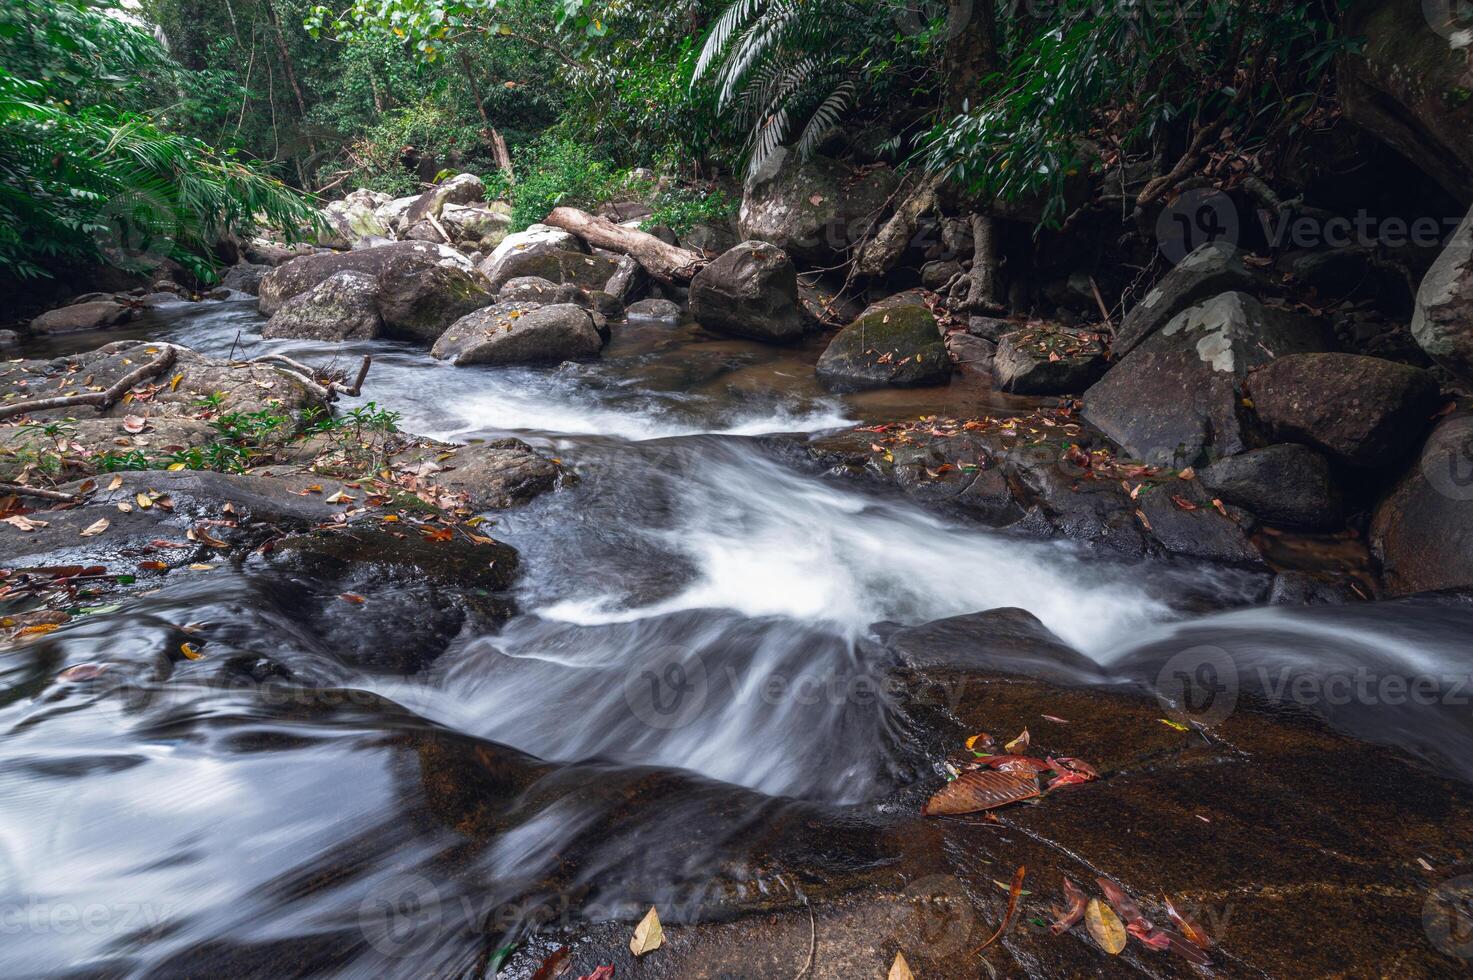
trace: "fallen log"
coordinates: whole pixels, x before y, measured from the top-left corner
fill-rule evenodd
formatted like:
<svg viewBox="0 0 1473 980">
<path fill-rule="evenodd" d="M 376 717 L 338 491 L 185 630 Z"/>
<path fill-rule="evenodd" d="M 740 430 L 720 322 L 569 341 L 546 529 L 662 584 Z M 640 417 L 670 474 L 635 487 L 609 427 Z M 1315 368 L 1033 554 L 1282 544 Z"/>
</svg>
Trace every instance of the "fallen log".
<svg viewBox="0 0 1473 980">
<path fill-rule="evenodd" d="M 562 229 L 576 235 L 590 245 L 627 255 L 635 259 L 653 278 L 670 285 L 687 284 L 706 263 L 703 257 L 693 252 L 670 245 L 645 232 L 619 225 L 607 219 L 570 207 L 557 207 L 544 220 L 544 224 Z"/>
<path fill-rule="evenodd" d="M 157 358 L 139 367 L 125 375 L 104 391 L 83 393 L 17 402 L 0 406 L 0 419 L 58 408 L 67 408 L 77 405 L 93 405 L 99 413 L 107 410 L 135 385 L 144 380 L 160 374 L 172 365 L 177 355 L 176 348 L 166 345 Z"/>
</svg>

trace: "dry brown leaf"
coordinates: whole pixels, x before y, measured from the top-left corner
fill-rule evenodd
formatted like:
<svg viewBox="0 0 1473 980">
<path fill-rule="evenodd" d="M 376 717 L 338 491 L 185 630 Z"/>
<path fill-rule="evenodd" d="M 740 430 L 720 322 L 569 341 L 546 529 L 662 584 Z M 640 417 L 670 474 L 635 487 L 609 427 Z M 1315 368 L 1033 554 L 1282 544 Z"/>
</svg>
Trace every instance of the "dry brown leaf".
<svg viewBox="0 0 1473 980">
<path fill-rule="evenodd" d="M 115 474 L 109 483 L 107 489 L 110 491 L 114 491 L 118 489 L 122 486 L 123 480 L 122 476 Z"/>
<path fill-rule="evenodd" d="M 1085 915 L 1086 925 L 1091 935 L 1104 950 L 1112 955 L 1117 955 L 1125 948 L 1128 936 L 1124 926 L 1114 911 L 1097 898 L 1091 898 L 1086 906 Z"/>
<path fill-rule="evenodd" d="M 106 531 L 110 525 L 110 521 L 106 518 L 101 518 L 96 521 L 80 532 L 80 536 L 89 537 L 98 535 Z"/>
<path fill-rule="evenodd" d="M 652 906 L 636 928 L 631 939 L 630 946 L 631 952 L 637 957 L 641 956 L 660 947 L 663 942 L 663 930 L 656 909 Z"/>
<path fill-rule="evenodd" d="M 892 964 L 888 975 L 887 980 L 914 980 L 914 976 L 907 963 L 902 953 L 898 952 Z"/>
<path fill-rule="evenodd" d="M 201 659 L 203 655 L 196 644 L 185 642 L 180 645 L 180 651 L 183 656 L 192 661 Z"/>
<path fill-rule="evenodd" d="M 1028 731 L 1025 727 L 1022 732 L 1012 740 L 1005 744 L 1004 750 L 1007 754 L 1014 755 L 1019 754 L 1030 745 L 1030 736 Z"/>
<path fill-rule="evenodd" d="M 921 810 L 923 815 L 952 815 L 979 812 L 1038 796 L 1040 792 L 1037 777 L 1031 773 L 1011 771 L 976 770 L 964 773 L 934 794 Z"/>
</svg>

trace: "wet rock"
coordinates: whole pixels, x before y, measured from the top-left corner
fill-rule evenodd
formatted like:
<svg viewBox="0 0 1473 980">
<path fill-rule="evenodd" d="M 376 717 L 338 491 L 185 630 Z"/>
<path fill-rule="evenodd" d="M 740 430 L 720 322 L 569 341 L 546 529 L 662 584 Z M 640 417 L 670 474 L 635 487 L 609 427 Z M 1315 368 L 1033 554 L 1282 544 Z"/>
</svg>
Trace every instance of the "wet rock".
<svg viewBox="0 0 1473 980">
<path fill-rule="evenodd" d="M 494 301 L 494 296 L 483 278 L 465 263 L 425 263 L 423 256 L 406 253 L 392 258 L 383 265 L 378 275 L 378 304 L 386 333 L 426 343 L 432 343 L 457 319 Z"/>
<path fill-rule="evenodd" d="M 673 324 L 679 321 L 682 311 L 679 305 L 671 301 L 663 299 L 644 299 L 631 304 L 625 309 L 625 316 L 631 321 L 653 321 Z"/>
<path fill-rule="evenodd" d="M 519 302 L 550 303 L 559 288 L 559 284 L 537 276 L 525 276 L 512 279 L 503 284 L 497 294 L 498 302 Z"/>
<path fill-rule="evenodd" d="M 220 285 L 224 288 L 254 296 L 258 295 L 261 281 L 271 271 L 272 266 L 255 263 L 240 263 L 227 270 L 222 277 Z"/>
<path fill-rule="evenodd" d="M 1270 605 L 1304 606 L 1309 605 L 1340 605 L 1361 599 L 1348 585 L 1326 581 L 1304 572 L 1286 571 L 1275 575 L 1268 599 Z"/>
<path fill-rule="evenodd" d="M 1105 369 L 1104 347 L 1095 333 L 1072 331 L 1043 324 L 1005 334 L 999 339 L 992 363 L 992 373 L 998 387 L 1004 391 L 1029 394 L 1058 394 L 1082 392 L 1099 379 Z"/>
<path fill-rule="evenodd" d="M 147 308 L 175 305 L 192 301 L 188 298 L 177 293 L 168 291 L 145 293 L 135 301 L 141 306 Z"/>
<path fill-rule="evenodd" d="M 837 293 L 821 283 L 809 285 L 800 279 L 798 286 L 799 301 L 808 318 L 815 323 L 828 324 L 848 324 L 865 310 L 865 305 L 853 296 Z"/>
<path fill-rule="evenodd" d="M 1346 117 L 1391 146 L 1460 201 L 1473 200 L 1473 101 L 1469 101 L 1464 26 L 1460 17 L 1443 5 L 1410 4 L 1387 0 L 1366 0 L 1347 10 L 1342 28 L 1346 35 L 1366 39 L 1358 51 L 1341 56 L 1338 77 Z M 1434 29 L 1432 18 L 1440 18 Z"/>
<path fill-rule="evenodd" d="M 1370 533 L 1371 550 L 1379 562 L 1385 584 L 1392 594 L 1399 595 L 1473 585 L 1473 415 L 1459 414 L 1442 419 L 1428 439 L 1417 462 L 1375 512 Z"/>
<path fill-rule="evenodd" d="M 1283 355 L 1324 350 L 1328 343 L 1322 323 L 1266 307 L 1248 294 L 1226 293 L 1186 310 L 1146 338 L 1084 394 L 1084 417 L 1134 457 L 1153 464 L 1187 466 L 1247 449 L 1240 411 L 1243 378 L 1253 369 Z"/>
<path fill-rule="evenodd" d="M 904 387 L 947 383 L 953 368 L 934 316 L 917 294 L 901 294 L 873 305 L 836 335 L 819 359 L 816 370 L 819 380 L 832 390 L 855 390 L 887 386 Z"/>
<path fill-rule="evenodd" d="M 335 274 L 307 291 L 286 301 L 262 328 L 262 336 L 269 338 L 289 338 L 337 341 L 352 339 L 369 339 L 379 336 L 383 325 L 378 306 L 379 284 L 375 277 L 360 272 L 344 271 Z"/>
<path fill-rule="evenodd" d="M 947 347 L 955 363 L 964 370 L 969 370 L 982 375 L 990 375 L 993 370 L 993 362 L 998 346 L 991 341 L 960 332 L 946 336 Z"/>
<path fill-rule="evenodd" d="M 1473 383 L 1473 211 L 1464 219 L 1423 279 L 1417 294 L 1411 327 L 1412 335 L 1422 350 L 1457 376 L 1465 384 Z"/>
<path fill-rule="evenodd" d="M 468 205 L 484 200 L 485 188 L 480 178 L 472 174 L 458 174 L 422 194 L 406 209 L 402 222 L 405 230 L 430 216 L 439 219 L 447 204 Z"/>
<path fill-rule="evenodd" d="M 439 469 L 431 478 L 436 486 L 446 490 L 467 494 L 470 507 L 475 510 L 502 509 L 520 505 L 554 488 L 559 475 L 558 465 L 519 439 L 507 438 L 450 449 L 448 453 L 436 452 L 433 457 Z"/>
<path fill-rule="evenodd" d="M 626 255 L 618 258 L 616 269 L 604 286 L 604 290 L 626 306 L 646 295 L 649 289 L 650 281 L 648 274 L 636 260 Z"/>
<path fill-rule="evenodd" d="M 308 290 L 338 272 L 353 271 L 381 278 L 392 266 L 398 275 L 404 276 L 438 267 L 457 270 L 469 276 L 473 276 L 474 269 L 461 253 L 447 247 L 417 242 L 398 242 L 379 247 L 346 253 L 323 253 L 296 258 L 277 267 L 262 279 L 259 289 L 259 309 L 263 316 L 272 316 L 285 301 Z"/>
<path fill-rule="evenodd" d="M 714 331 L 767 342 L 788 343 L 800 339 L 809 325 L 799 304 L 796 271 L 790 258 L 782 249 L 760 241 L 746 241 L 730 249 L 700 271 L 690 285 L 690 312 L 702 326 Z"/>
<path fill-rule="evenodd" d="M 493 291 L 498 290 L 507 283 L 517 278 L 536 277 L 558 284 L 572 284 L 588 289 L 602 289 L 617 269 L 617 261 L 606 256 L 542 247 L 513 252 L 498 259 L 494 255 L 481 263 L 480 268 L 488 280 Z"/>
<path fill-rule="evenodd" d="M 816 156 L 802 162 L 796 154 L 777 154 L 770 162 L 770 171 L 747 184 L 739 212 L 739 233 L 743 239 L 765 241 L 786 251 L 795 261 L 815 265 L 830 264 L 871 231 L 884 217 L 884 208 L 897 184 L 893 172 L 887 167 L 855 172 L 835 160 Z"/>
<path fill-rule="evenodd" d="M 1302 445 L 1280 444 L 1222 459 L 1203 470 L 1199 475 L 1203 485 L 1218 498 L 1247 510 L 1266 523 L 1316 530 L 1332 529 L 1341 525 L 1344 519 L 1342 498 L 1324 455 Z"/>
<path fill-rule="evenodd" d="M 1101 547 L 1132 558 L 1143 556 L 1148 550 L 1147 532 L 1135 513 L 1136 506 L 1117 483 L 1087 478 L 1083 471 L 1058 459 L 1056 453 L 1039 450 L 1018 450 L 1007 455 L 1004 468 L 1015 488 L 1018 510 L 1025 515 L 1012 528 L 1025 534 L 1048 537 L 1059 536 Z"/>
<path fill-rule="evenodd" d="M 1393 362 L 1351 354 L 1321 353 L 1282 357 L 1253 373 L 1246 384 L 1258 418 L 1276 439 L 1310 444 L 1351 466 L 1376 467 L 1395 462 L 1413 451 L 1442 400 L 1437 382 L 1427 371 Z"/>
<path fill-rule="evenodd" d="M 541 305 L 533 303 L 500 302 L 474 312 L 455 322 L 436 342 L 431 355 L 458 365 L 548 363 L 589 358 L 598 355 L 604 342 L 589 312 L 573 304 Z"/>
<path fill-rule="evenodd" d="M 1248 531 L 1233 518 L 1218 511 L 1198 480 L 1173 479 L 1141 491 L 1135 503 L 1150 535 L 1163 551 L 1170 554 L 1228 564 L 1259 565 L 1264 559 L 1249 537 Z"/>
<path fill-rule="evenodd" d="M 15 331 L 11 330 L 0 330 L 0 350 L 10 350 L 18 347 L 21 339 L 19 334 Z"/>
<path fill-rule="evenodd" d="M 894 631 L 885 640 L 886 649 L 908 668 L 923 671 L 937 669 L 1029 676 L 1073 684 L 1102 678 L 1097 665 L 1053 634 L 1037 617 L 1023 609 L 1001 608 L 978 613 L 956 616 Z"/>
<path fill-rule="evenodd" d="M 1125 316 L 1113 344 L 1116 358 L 1124 357 L 1145 339 L 1190 307 L 1196 306 L 1224 293 L 1241 292 L 1263 298 L 1273 289 L 1267 277 L 1257 270 L 1250 270 L 1243 261 L 1244 252 L 1225 240 L 1202 245 L 1185 257 Z"/>
<path fill-rule="evenodd" d="M 999 341 L 1004 334 L 1015 331 L 1019 328 L 1020 324 L 1010 320 L 991 317 L 974 315 L 969 317 L 966 329 L 967 334 L 994 342 Z"/>
<path fill-rule="evenodd" d="M 133 309 L 115 301 L 108 300 L 83 303 L 48 311 L 33 319 L 28 327 L 33 334 L 59 334 L 104 329 L 127 321 L 133 317 Z"/>
</svg>

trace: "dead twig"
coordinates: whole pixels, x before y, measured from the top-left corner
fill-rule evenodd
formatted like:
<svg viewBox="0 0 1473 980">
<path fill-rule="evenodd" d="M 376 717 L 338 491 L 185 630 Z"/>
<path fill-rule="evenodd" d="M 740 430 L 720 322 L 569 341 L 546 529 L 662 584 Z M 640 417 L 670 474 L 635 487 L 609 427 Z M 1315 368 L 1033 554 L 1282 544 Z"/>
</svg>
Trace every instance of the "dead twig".
<svg viewBox="0 0 1473 980">
<path fill-rule="evenodd" d="M 281 353 L 269 353 L 253 359 L 247 363 L 268 365 L 287 374 L 307 386 L 319 397 L 325 401 L 333 401 L 339 393 L 352 397 L 359 395 L 372 362 L 372 355 L 364 355 L 353 383 L 349 386 L 341 381 L 329 379 L 324 384 L 314 379 L 320 375 L 317 370 Z"/>
<path fill-rule="evenodd" d="M 20 484 L 0 482 L 0 494 L 12 494 L 62 502 L 75 503 L 80 499 L 77 495 L 59 491 L 32 487 Z"/>
<path fill-rule="evenodd" d="M 106 390 L 17 402 L 0 407 L 0 419 L 42 411 L 79 405 L 90 405 L 95 407 L 99 413 L 105 411 L 115 403 L 135 385 L 168 369 L 174 363 L 178 352 L 173 346 L 165 346 L 157 358 L 126 374 Z"/>
</svg>

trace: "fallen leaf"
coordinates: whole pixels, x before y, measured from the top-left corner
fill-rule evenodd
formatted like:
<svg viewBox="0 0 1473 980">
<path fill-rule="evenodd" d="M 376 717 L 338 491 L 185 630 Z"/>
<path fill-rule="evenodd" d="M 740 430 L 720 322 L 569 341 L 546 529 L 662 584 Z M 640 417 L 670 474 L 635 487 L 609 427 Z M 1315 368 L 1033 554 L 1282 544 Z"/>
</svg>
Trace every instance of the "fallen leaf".
<svg viewBox="0 0 1473 980">
<path fill-rule="evenodd" d="M 530 980 L 554 980 L 565 972 L 569 967 L 569 961 L 571 954 L 570 948 L 566 946 L 561 946 L 550 955 L 544 959 L 538 970 L 533 974 Z"/>
<path fill-rule="evenodd" d="M 166 468 L 167 471 L 176 472 L 186 469 L 186 464 L 182 462 L 170 463 Z"/>
<path fill-rule="evenodd" d="M 612 980 L 615 976 L 615 967 L 611 965 L 601 965 L 595 969 L 593 973 L 581 976 L 577 980 Z"/>
<path fill-rule="evenodd" d="M 80 536 L 89 537 L 98 535 L 106 531 L 110 525 L 110 521 L 106 518 L 101 518 L 96 521 L 80 532 Z"/>
<path fill-rule="evenodd" d="M 985 746 L 990 746 L 994 743 L 991 736 L 985 733 L 980 733 L 967 738 L 965 745 L 967 749 L 975 751 L 975 746 L 979 743 Z"/>
<path fill-rule="evenodd" d="M 325 498 L 325 503 L 334 504 L 352 501 L 356 499 L 341 490 Z"/>
<path fill-rule="evenodd" d="M 29 518 L 23 515 L 14 515 L 3 520 L 3 523 L 13 526 L 22 531 L 27 532 L 33 531 L 38 527 L 47 527 L 49 522 Z"/>
<path fill-rule="evenodd" d="M 1010 754 L 985 757 L 982 762 L 991 768 L 1002 771 L 1040 773 L 1049 771 L 1055 767 L 1042 760 L 1026 756 Z"/>
<path fill-rule="evenodd" d="M 126 513 L 130 513 L 135 509 L 131 503 L 125 501 L 121 501 L 116 504 L 116 508 L 119 512 Z"/>
<path fill-rule="evenodd" d="M 1180 471 L 1178 475 L 1180 479 L 1187 481 L 1195 479 L 1195 471 L 1193 467 L 1188 467 Z"/>
<path fill-rule="evenodd" d="M 20 636 L 25 636 L 45 634 L 55 630 L 59 628 L 61 624 L 55 623 L 40 623 L 32 625 L 26 626 L 18 631 Z"/>
<path fill-rule="evenodd" d="M 362 604 L 366 601 L 363 596 L 353 593 L 341 593 L 338 597 L 345 601 L 356 604 Z"/>
<path fill-rule="evenodd" d="M 135 496 L 135 500 L 140 509 L 147 510 L 153 506 L 153 499 L 146 493 L 140 492 Z"/>
<path fill-rule="evenodd" d="M 195 644 L 189 642 L 185 642 L 180 645 L 180 652 L 188 659 L 192 661 L 201 659 L 203 655 Z"/>
<path fill-rule="evenodd" d="M 137 566 L 140 570 L 157 571 L 167 570 L 168 566 L 166 562 L 155 560 L 139 562 Z"/>
<path fill-rule="evenodd" d="M 914 976 L 902 954 L 898 950 L 895 958 L 888 973 L 887 980 L 914 980 Z"/>
<path fill-rule="evenodd" d="M 1004 934 L 1011 924 L 1016 914 L 1026 872 L 1026 867 L 1020 866 L 1016 871 L 1011 882 L 1008 901 L 1003 920 L 996 931 L 974 952 L 979 952 L 989 946 Z"/>
<path fill-rule="evenodd" d="M 1177 721 L 1161 717 L 1158 721 L 1176 730 L 1189 733 L 1192 730 L 1187 726 Z"/>
<path fill-rule="evenodd" d="M 110 491 L 114 491 L 122 487 L 123 479 L 121 475 L 114 475 L 107 488 Z"/>
<path fill-rule="evenodd" d="M 123 426 L 126 431 L 133 434 L 142 433 L 147 426 L 147 419 L 143 417 L 135 415 L 127 415 L 123 421 Z"/>
<path fill-rule="evenodd" d="M 1178 509 L 1185 511 L 1195 511 L 1199 507 L 1194 503 L 1179 495 L 1173 495 L 1171 499 Z"/>
<path fill-rule="evenodd" d="M 210 571 L 215 570 L 216 566 L 212 564 L 204 563 L 193 563 L 188 566 L 189 570 L 200 571 Z"/>
<path fill-rule="evenodd" d="M 964 773 L 934 794 L 921 810 L 923 815 L 954 815 L 978 812 L 1039 796 L 1040 790 L 1036 776 L 1028 773 L 976 770 Z"/>
<path fill-rule="evenodd" d="M 1071 724 L 1068 720 L 1060 717 L 1048 714 L 1044 714 L 1040 716 L 1046 720 L 1059 724 Z"/>
<path fill-rule="evenodd" d="M 1106 899 L 1126 924 L 1139 926 L 1143 931 L 1148 932 L 1153 928 L 1153 923 L 1142 914 L 1136 902 L 1117 885 L 1108 879 L 1100 877 L 1096 881 Z"/>
<path fill-rule="evenodd" d="M 454 531 L 450 528 L 443 528 L 424 532 L 423 536 L 427 541 L 436 542 L 444 542 L 453 540 L 454 536 Z"/>
<path fill-rule="evenodd" d="M 630 946 L 631 952 L 637 957 L 641 956 L 660 947 L 663 942 L 663 933 L 661 925 L 656 909 L 652 906 L 636 928 L 631 939 Z"/>
<path fill-rule="evenodd" d="M 1125 948 L 1127 941 L 1127 933 L 1117 915 L 1106 905 L 1097 898 L 1090 898 L 1085 909 L 1085 920 L 1087 928 L 1091 935 L 1104 950 L 1112 955 L 1117 955 Z"/>
<path fill-rule="evenodd" d="M 1009 754 L 1017 754 L 1030 745 L 1030 736 L 1026 727 L 1016 738 L 1005 744 L 1004 751 Z"/>
<path fill-rule="evenodd" d="M 1199 927 L 1195 921 L 1179 912 L 1169 898 L 1163 895 L 1163 902 L 1168 916 L 1172 922 L 1188 941 L 1199 948 L 1204 949 L 1210 948 L 1213 944 L 1211 938 Z"/>
<path fill-rule="evenodd" d="M 1059 935 L 1071 928 L 1083 918 L 1088 900 L 1086 896 L 1070 878 L 1063 878 L 1065 898 L 1068 905 L 1062 910 L 1054 909 L 1056 918 L 1050 928 L 1054 935 Z"/>
<path fill-rule="evenodd" d="M 1126 929 L 1129 935 L 1133 936 L 1146 945 L 1157 950 L 1168 950 L 1171 946 L 1171 938 L 1166 932 L 1159 930 L 1152 931 L 1150 927 L 1142 921 L 1128 923 Z"/>
</svg>

